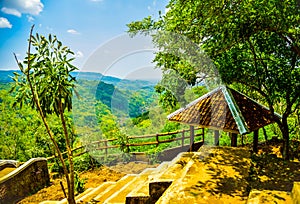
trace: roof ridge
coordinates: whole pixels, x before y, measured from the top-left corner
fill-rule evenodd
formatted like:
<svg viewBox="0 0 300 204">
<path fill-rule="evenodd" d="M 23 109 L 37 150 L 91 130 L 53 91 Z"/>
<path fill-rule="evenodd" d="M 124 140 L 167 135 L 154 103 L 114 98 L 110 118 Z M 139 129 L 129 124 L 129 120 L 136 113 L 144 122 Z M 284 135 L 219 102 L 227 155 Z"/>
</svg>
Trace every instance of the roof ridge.
<svg viewBox="0 0 300 204">
<path fill-rule="evenodd" d="M 230 90 L 231 89 L 226 86 L 222 85 L 221 88 L 222 92 L 233 117 L 236 123 L 239 130 L 240 134 L 244 134 L 249 133 L 249 130 L 245 121 L 245 119 L 242 114 L 240 110 L 240 109 L 236 103 L 235 99 L 232 94 Z"/>
</svg>

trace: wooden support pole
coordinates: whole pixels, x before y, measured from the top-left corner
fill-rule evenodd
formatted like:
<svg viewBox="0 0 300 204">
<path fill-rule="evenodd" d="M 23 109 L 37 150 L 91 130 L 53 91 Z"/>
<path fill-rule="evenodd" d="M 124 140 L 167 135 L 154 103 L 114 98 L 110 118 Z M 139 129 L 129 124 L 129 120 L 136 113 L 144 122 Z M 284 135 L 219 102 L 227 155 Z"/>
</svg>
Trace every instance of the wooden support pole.
<svg viewBox="0 0 300 204">
<path fill-rule="evenodd" d="M 253 151 L 254 153 L 258 153 L 258 142 L 259 130 L 255 130 L 254 132 L 253 145 Z"/>
<path fill-rule="evenodd" d="M 241 137 L 241 141 L 243 148 L 244 146 L 244 136 L 246 135 L 242 134 Z"/>
<path fill-rule="evenodd" d="M 181 144 L 182 142 L 182 148 L 184 145 L 184 140 L 185 134 L 185 130 L 183 130 L 182 133 L 182 139 Z"/>
<path fill-rule="evenodd" d="M 108 147 L 107 141 L 104 141 L 105 147 L 105 155 L 107 159 L 108 154 L 108 150 L 107 145 Z M 100 142 L 98 145 L 99 147 Z"/>
<path fill-rule="evenodd" d="M 233 147 L 237 147 L 237 134 L 235 133 L 231 133 L 231 146 Z"/>
<path fill-rule="evenodd" d="M 219 146 L 219 132 L 220 131 L 216 130 L 214 132 L 214 144 L 215 146 Z"/>
<path fill-rule="evenodd" d="M 195 133 L 194 135 L 194 126 L 190 126 L 190 151 L 193 151 L 194 137 Z"/>
</svg>

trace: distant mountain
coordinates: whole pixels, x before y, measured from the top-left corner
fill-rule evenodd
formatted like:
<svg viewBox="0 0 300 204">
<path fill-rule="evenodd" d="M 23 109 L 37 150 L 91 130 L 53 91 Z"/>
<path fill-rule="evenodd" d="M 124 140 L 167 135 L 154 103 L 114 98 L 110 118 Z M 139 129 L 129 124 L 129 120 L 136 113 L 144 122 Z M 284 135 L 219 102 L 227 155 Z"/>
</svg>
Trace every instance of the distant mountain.
<svg viewBox="0 0 300 204">
<path fill-rule="evenodd" d="M 77 79 L 89 80 L 93 80 L 100 81 L 100 80 L 106 83 L 113 84 L 117 83 L 121 81 L 121 79 L 114 77 L 109 76 L 105 76 L 99 73 L 91 72 L 74 72 L 73 76 L 74 75 Z"/>
<path fill-rule="evenodd" d="M 103 75 L 99 73 L 89 72 L 74 72 L 74 76 L 79 80 L 81 79 L 86 80 L 93 80 L 106 83 L 107 84 L 111 84 L 119 88 L 120 89 L 124 89 L 135 90 L 140 89 L 146 87 L 154 87 L 157 83 L 159 81 L 151 80 L 147 80 L 127 79 L 121 79 L 116 77 L 108 76 Z"/>
<path fill-rule="evenodd" d="M 112 111 L 116 114 L 122 114 L 120 115 L 129 114 L 130 118 L 135 118 L 147 112 L 150 105 L 153 101 L 153 94 L 155 94 L 155 89 L 154 87 L 156 83 L 152 81 L 136 80 L 121 79 L 114 77 L 109 76 L 105 76 L 99 73 L 85 72 L 74 72 L 73 76 L 77 78 L 78 82 L 77 91 L 82 98 L 91 98 L 95 97 L 96 101 L 100 101 L 108 107 L 110 111 Z M 9 87 L 9 83 L 13 82 L 12 77 L 14 76 L 14 72 L 20 73 L 20 71 L 14 70 L 0 70 L 0 89 Z"/>
<path fill-rule="evenodd" d="M 12 78 L 10 78 L 14 76 L 13 72 L 14 73 L 15 72 L 19 72 L 20 74 L 20 71 L 14 70 L 0 70 L 0 83 L 6 83 L 13 82 Z"/>
<path fill-rule="evenodd" d="M 91 72 L 74 72 L 73 74 L 78 80 L 83 79 L 81 80 L 97 81 L 101 81 L 108 84 L 112 84 L 116 86 L 124 87 L 126 89 L 130 89 L 134 90 L 135 88 L 139 88 L 147 86 L 151 86 L 150 87 L 154 86 L 158 82 L 153 81 L 139 80 L 134 80 L 122 79 L 110 76 L 105 76 L 99 73 Z M 12 77 L 15 75 L 12 73 L 16 72 L 20 73 L 20 71 L 18 70 L 0 70 L 0 83 L 6 83 L 13 82 Z"/>
</svg>

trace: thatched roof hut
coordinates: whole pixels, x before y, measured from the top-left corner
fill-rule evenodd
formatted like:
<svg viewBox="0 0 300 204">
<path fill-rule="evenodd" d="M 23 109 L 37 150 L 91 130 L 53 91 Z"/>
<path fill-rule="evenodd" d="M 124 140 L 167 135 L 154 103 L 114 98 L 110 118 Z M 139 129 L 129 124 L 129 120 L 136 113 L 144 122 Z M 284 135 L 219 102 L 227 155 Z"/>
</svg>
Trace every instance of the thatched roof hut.
<svg viewBox="0 0 300 204">
<path fill-rule="evenodd" d="M 225 131 L 238 134 L 246 134 L 257 130 L 276 121 L 268 108 L 260 104 L 252 99 L 237 91 L 225 86 L 221 86 L 206 94 L 190 103 L 184 108 L 179 109 L 168 116 L 169 120 L 200 127 Z M 280 118 L 281 116 L 276 113 L 274 117 Z"/>
</svg>

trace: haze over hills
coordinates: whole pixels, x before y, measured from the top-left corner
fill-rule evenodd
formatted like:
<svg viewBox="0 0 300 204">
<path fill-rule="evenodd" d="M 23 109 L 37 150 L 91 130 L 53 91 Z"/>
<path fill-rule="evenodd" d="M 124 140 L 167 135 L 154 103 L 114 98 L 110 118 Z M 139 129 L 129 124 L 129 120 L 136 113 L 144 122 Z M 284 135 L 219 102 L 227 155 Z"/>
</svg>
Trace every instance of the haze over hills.
<svg viewBox="0 0 300 204">
<path fill-rule="evenodd" d="M 101 81 L 105 83 L 110 84 L 116 85 L 120 83 L 121 85 L 127 84 L 126 86 L 133 83 L 139 87 L 151 86 L 155 86 L 156 85 L 158 81 L 156 80 L 139 80 L 121 79 L 116 77 L 101 75 L 103 74 L 92 72 L 74 72 L 73 75 L 74 76 L 79 80 L 81 79 L 85 80 L 94 81 Z M 6 83 L 13 82 L 12 77 L 14 76 L 14 72 L 20 73 L 20 71 L 18 70 L 0 70 L 0 83 Z"/>
<path fill-rule="evenodd" d="M 77 90 L 79 94 L 82 98 L 91 98 L 95 97 L 96 101 L 100 101 L 104 104 L 110 109 L 113 107 L 119 112 L 128 112 L 131 117 L 136 117 L 142 114 L 147 110 L 146 106 L 147 106 L 153 101 L 152 97 L 155 92 L 154 86 L 158 83 L 153 81 L 138 80 L 122 79 L 110 76 L 105 76 L 99 73 L 89 72 L 74 72 L 72 75 L 77 78 L 78 85 Z M 13 82 L 14 72 L 22 73 L 18 70 L 0 70 L 0 84 L 7 88 L 7 84 Z"/>
</svg>

